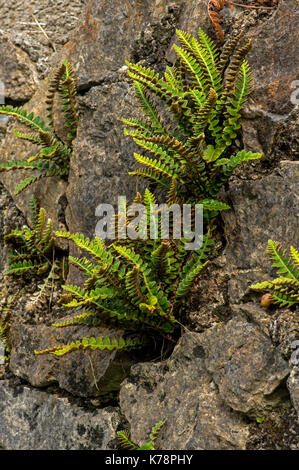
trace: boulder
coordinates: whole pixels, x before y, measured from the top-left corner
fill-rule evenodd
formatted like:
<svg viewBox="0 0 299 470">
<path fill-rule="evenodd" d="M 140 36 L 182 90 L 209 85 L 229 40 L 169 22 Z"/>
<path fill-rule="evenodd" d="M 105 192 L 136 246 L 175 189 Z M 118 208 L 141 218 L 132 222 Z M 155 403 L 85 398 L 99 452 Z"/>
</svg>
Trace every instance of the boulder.
<svg viewBox="0 0 299 470">
<path fill-rule="evenodd" d="M 299 247 L 299 231 L 294 229 L 298 224 L 299 198 L 299 162 L 282 161 L 277 169 L 267 176 L 253 180 L 244 180 L 231 182 L 226 193 L 226 199 L 233 210 L 223 211 L 222 216 L 224 220 L 227 244 L 225 252 L 227 262 L 226 269 L 230 276 L 229 287 L 230 303 L 239 303 L 247 294 L 254 292 L 249 289 L 250 285 L 270 278 L 271 268 L 271 261 L 266 253 L 268 239 L 278 241 L 288 250 L 290 245 Z"/>
<path fill-rule="evenodd" d="M 34 355 L 34 350 L 41 350 L 74 342 L 84 337 L 113 336 L 119 336 L 118 332 L 113 332 L 94 327 L 73 326 L 60 329 L 43 325 L 34 325 L 20 324 L 11 327 L 11 337 L 12 349 L 10 361 L 10 370 L 17 376 L 28 381 L 32 385 L 36 387 L 43 387 L 57 382 L 61 388 L 66 390 L 74 395 L 86 397 L 106 394 L 119 389 L 121 383 L 126 376 L 134 360 L 127 352 L 106 351 L 75 351 L 60 358 L 50 354 L 38 356 Z"/>
<path fill-rule="evenodd" d="M 57 395 L 33 389 L 22 385 L 11 387 L 8 380 L 0 380 L 0 449 L 5 450 L 98 450 L 110 449 L 109 443 L 116 438 L 116 430 L 121 420 L 118 409 L 110 406 L 102 409 L 85 409 L 75 404 L 71 404 L 67 398 L 62 398 Z"/>
<path fill-rule="evenodd" d="M 138 364 L 132 367 L 129 378 L 123 383 L 120 394 L 120 404 L 122 412 L 130 423 L 132 440 L 136 442 L 146 442 L 153 425 L 162 420 L 166 419 L 166 423 L 159 436 L 157 443 L 158 449 L 197 450 L 212 450 L 245 449 L 248 432 L 248 426 L 241 416 L 226 405 L 205 365 L 206 353 L 202 346 L 201 334 L 193 333 L 188 333 L 181 338 L 170 358 L 163 362 Z"/>
</svg>

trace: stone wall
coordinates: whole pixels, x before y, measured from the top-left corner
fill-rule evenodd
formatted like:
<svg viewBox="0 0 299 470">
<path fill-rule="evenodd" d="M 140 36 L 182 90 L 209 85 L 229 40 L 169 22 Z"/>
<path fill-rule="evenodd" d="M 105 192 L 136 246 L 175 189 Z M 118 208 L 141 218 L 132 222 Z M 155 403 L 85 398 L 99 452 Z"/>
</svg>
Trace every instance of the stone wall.
<svg viewBox="0 0 299 470">
<path fill-rule="evenodd" d="M 184 306 L 186 317 L 195 332 L 185 332 L 170 357 L 163 361 L 138 363 L 138 357 L 99 355 L 93 366 L 80 352 L 58 365 L 53 358 L 44 357 L 37 361 L 32 352 L 38 340 L 42 346 L 57 339 L 50 326 L 26 324 L 12 327 L 13 348 L 10 365 L 12 378 L 0 381 L 0 446 L 6 449 L 114 448 L 116 430 L 123 426 L 131 427 L 133 440 L 146 441 L 152 426 L 163 418 L 167 420 L 159 439 L 161 449 L 206 449 L 295 448 L 299 445 L 295 406 L 298 412 L 298 364 L 291 361 L 292 345 L 299 337 L 298 313 L 285 310 L 266 311 L 259 306 L 259 296 L 248 288 L 251 283 L 267 279 L 272 265 L 264 254 L 268 238 L 299 248 L 299 165 L 296 150 L 298 112 L 291 99 L 296 78 L 296 36 L 296 0 L 281 0 L 276 10 L 225 8 L 223 27 L 227 36 L 243 28 L 245 36 L 253 38 L 253 48 L 249 55 L 253 89 L 242 118 L 242 139 L 246 149 L 264 152 L 263 160 L 245 165 L 231 179 L 221 196 L 233 208 L 223 216 L 224 248 L 199 282 L 197 291 Z M 5 82 L 7 102 L 20 104 L 41 114 L 46 110 L 43 100 L 49 78 L 64 58 L 70 59 L 78 76 L 80 120 L 68 182 L 50 178 L 32 189 L 57 226 L 92 237 L 96 224 L 95 209 L 100 202 L 115 203 L 119 194 L 131 199 L 136 191 L 136 181 L 126 174 L 133 168 L 134 144 L 123 136 L 121 117 L 137 117 L 132 87 L 123 68 L 125 60 L 141 61 L 159 71 L 174 60 L 172 47 L 177 27 L 196 35 L 198 25 L 213 36 L 207 17 L 205 0 L 108 1 L 76 0 L 30 2 L 32 13 L 19 1 L 14 11 L 0 1 L 3 18 L 0 34 L 1 53 L 0 78 Z M 14 124 L 1 127 L 0 161 L 17 156 L 21 159 L 34 151 L 33 145 L 17 142 L 12 132 Z M 1 181 L 25 216 L 31 191 L 13 197 L 16 175 L 1 175 Z M 123 377 L 119 403 L 114 397 L 110 408 L 104 407 L 102 395 L 114 393 Z M 52 43 L 34 26 L 34 16 L 43 25 Z M 31 438 L 17 429 L 35 428 Z M 71 270 L 69 281 L 78 281 L 77 273 Z M 65 330 L 63 341 L 73 336 L 73 331 Z M 86 398 L 85 406 L 71 397 Z M 62 436 L 75 429 L 63 443 Z M 264 425 L 257 425 L 258 418 L 264 418 Z M 31 387 L 49 387 L 45 392 Z M 86 402 L 93 411 L 85 411 Z M 18 401 L 11 400 L 15 393 Z"/>
</svg>

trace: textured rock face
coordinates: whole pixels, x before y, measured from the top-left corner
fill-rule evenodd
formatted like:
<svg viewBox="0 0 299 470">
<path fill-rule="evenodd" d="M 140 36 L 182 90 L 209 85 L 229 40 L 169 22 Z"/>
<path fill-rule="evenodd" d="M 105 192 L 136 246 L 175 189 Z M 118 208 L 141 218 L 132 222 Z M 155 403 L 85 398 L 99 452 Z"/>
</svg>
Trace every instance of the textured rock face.
<svg viewBox="0 0 299 470">
<path fill-rule="evenodd" d="M 25 6 L 23 1 L 17 0 L 14 3 L 12 8 L 11 4 L 5 0 L 0 0 L 1 20 L 1 24 L 0 37 L 6 37 L 10 39 L 19 50 L 24 51 L 36 69 L 37 74 L 39 78 L 43 78 L 48 71 L 52 61 L 54 50 L 59 51 L 68 40 L 72 32 L 80 20 L 81 15 L 84 11 L 88 0 L 32 0 Z M 37 25 L 35 21 L 38 21 L 46 34 L 45 35 Z M 13 55 L 10 59 L 12 65 L 14 64 Z M 15 93 L 12 99 L 15 100 Z"/>
<path fill-rule="evenodd" d="M 115 430 L 120 422 L 120 417 L 117 409 L 110 407 L 100 410 L 88 411 L 75 405 L 71 405 L 66 398 L 62 398 L 22 386 L 11 388 L 8 380 L 0 381 L 0 430 L 6 430 L 0 433 L 0 449 L 9 450 L 100 450 L 109 448 L 109 442 L 115 438 Z"/>
<path fill-rule="evenodd" d="M 53 383 L 58 383 L 60 387 L 77 396 L 89 396 L 102 395 L 119 389 L 120 384 L 127 374 L 134 359 L 127 354 L 107 351 L 95 351 L 90 354 L 80 351 L 76 351 L 59 359 L 52 355 L 36 356 L 33 350 L 40 350 L 69 343 L 81 339 L 85 336 L 90 337 L 105 336 L 108 332 L 100 328 L 74 327 L 59 329 L 42 325 L 35 326 L 25 325 L 16 325 L 12 330 L 12 351 L 10 363 L 10 369 L 17 376 L 27 380 L 30 384 L 36 387 L 43 387 Z"/>
<path fill-rule="evenodd" d="M 4 85 L 4 91 L 6 99 L 23 102 L 29 100 L 35 92 L 38 85 L 39 81 L 36 69 L 34 65 L 30 60 L 27 54 L 22 50 L 18 48 L 5 36 L 0 37 L 1 56 L 0 73 L 0 78 Z"/>
<path fill-rule="evenodd" d="M 146 433 L 154 423 L 162 419 L 167 419 L 167 423 L 161 434 L 161 442 L 162 448 L 191 449 L 245 449 L 247 431 L 246 424 L 234 410 L 257 417 L 263 416 L 285 398 L 279 392 L 274 393 L 287 376 L 289 371 L 287 363 L 273 346 L 269 338 L 262 333 L 259 328 L 238 315 L 226 324 L 219 324 L 200 334 L 187 334 L 182 337 L 171 356 L 166 362 L 158 364 L 140 364 L 132 367 L 130 376 L 123 384 L 120 395 L 121 408 L 130 423 L 133 437 L 141 436 L 145 439 Z"/>
<path fill-rule="evenodd" d="M 291 244 L 298 248 L 298 166 L 296 152 L 297 114 L 291 101 L 296 77 L 296 0 L 281 0 L 276 11 L 225 9 L 222 13 L 226 35 L 244 29 L 246 35 L 253 38 L 253 48 L 249 55 L 253 81 L 253 91 L 242 120 L 242 139 L 247 149 L 265 152 L 264 158 L 239 170 L 229 183 L 225 197 L 233 210 L 223 213 L 226 249 L 217 262 L 217 271 L 208 271 L 198 287 L 198 295 L 189 310 L 192 327 L 204 333 L 183 335 L 170 359 L 162 363 L 136 364 L 121 390 L 121 408 L 130 423 L 133 441 L 147 441 L 152 425 L 166 417 L 167 422 L 159 437 L 158 445 L 163 449 L 245 449 L 248 441 L 250 419 L 270 415 L 290 406 L 285 384 L 289 370 L 286 360 L 290 355 L 290 343 L 299 337 L 294 312 L 280 311 L 273 316 L 251 300 L 260 296 L 249 290 L 249 285 L 271 277 L 271 264 L 265 253 L 268 237 L 280 241 L 287 247 Z M 211 33 L 204 0 L 106 1 L 91 0 L 31 1 L 33 13 L 43 25 L 57 49 L 57 54 L 42 33 L 32 33 L 34 19 L 18 0 L 13 11 L 8 3 L 0 0 L 1 20 L 0 42 L 3 59 L 0 69 L 6 83 L 6 97 L 13 103 L 26 102 L 26 108 L 44 116 L 44 99 L 48 81 L 42 79 L 66 58 L 71 60 L 78 76 L 80 119 L 68 183 L 51 177 L 31 188 L 57 227 L 65 222 L 71 231 L 93 236 L 96 224 L 95 209 L 100 202 L 116 204 L 118 194 L 131 199 L 142 186 L 126 174 L 133 166 L 133 152 L 136 148 L 130 139 L 124 137 L 121 117 L 138 117 L 131 85 L 123 68 L 125 60 L 140 61 L 160 71 L 176 57 L 171 48 L 176 26 L 195 35 L 199 26 Z M 107 448 L 119 421 L 117 411 L 106 409 L 93 413 L 69 404 L 66 400 L 24 387 L 11 389 L 6 381 L 0 383 L 0 446 L 9 449 L 78 449 L 80 444 L 87 449 Z M 92 396 L 116 390 L 128 371 L 132 357 L 113 353 L 73 353 L 59 360 L 51 356 L 33 356 L 33 350 L 46 348 L 85 336 L 98 335 L 99 329 L 74 328 L 61 330 L 45 326 L 21 325 L 13 329 L 13 346 L 10 367 L 13 372 L 38 388 L 54 383 L 75 395 Z M 2 139 L 7 128 L 1 126 L 1 160 L 34 154 L 34 147 L 16 140 L 11 131 L 15 126 L 9 124 L 6 137 Z M 293 406 L 298 410 L 298 369 L 293 364 L 287 384 Z M 22 174 L 0 175 L 11 195 Z M 14 198 L 18 206 L 27 216 L 30 190 Z M 71 271 L 71 282 L 79 282 L 78 272 Z"/>
<path fill-rule="evenodd" d="M 264 415 L 267 410 L 273 408 L 280 399 L 279 393 L 273 393 L 288 375 L 289 371 L 288 365 L 279 352 L 272 344 L 270 338 L 261 333 L 258 327 L 242 318 L 236 316 L 226 324 L 218 325 L 206 331 L 203 335 L 203 346 L 206 353 L 206 365 L 219 389 L 222 399 L 234 410 L 258 417 Z"/>
<path fill-rule="evenodd" d="M 286 119 L 294 107 L 291 97 L 294 91 L 294 82 L 297 77 L 296 73 L 297 51 L 296 43 L 298 39 L 298 13 L 296 0 L 281 0 L 274 14 L 262 21 L 258 11 L 251 13 L 245 23 L 248 30 L 248 36 L 253 38 L 253 48 L 249 54 L 248 59 L 253 71 L 253 93 L 247 108 L 249 121 L 244 122 L 244 143 L 251 149 L 257 150 L 258 146 L 264 153 L 269 150 L 276 127 Z M 234 26 L 238 28 L 237 21 Z"/>
<path fill-rule="evenodd" d="M 120 395 L 120 406 L 131 426 L 132 439 L 145 442 L 153 424 L 163 419 L 168 419 L 159 437 L 158 446 L 163 449 L 213 450 L 222 449 L 245 449 L 248 432 L 247 426 L 238 413 L 231 410 L 223 401 L 211 376 L 205 367 L 205 351 L 202 346 L 201 335 L 194 333 L 184 335 L 179 342 L 169 360 L 159 364 L 139 364 L 132 367 L 130 377 L 123 384 Z"/>
<path fill-rule="evenodd" d="M 299 162 L 282 161 L 277 169 L 271 175 L 252 181 L 235 181 L 230 184 L 226 196 L 233 210 L 222 214 L 225 224 L 225 230 L 227 237 L 227 246 L 225 251 L 227 262 L 227 268 L 230 274 L 229 289 L 230 301 L 236 303 L 249 292 L 249 286 L 254 282 L 268 279 L 271 268 L 271 263 L 265 253 L 268 239 L 272 239 L 281 242 L 286 248 L 290 243 L 295 246 L 299 246 L 299 231 L 295 229 L 298 225 L 299 201 Z"/>
</svg>

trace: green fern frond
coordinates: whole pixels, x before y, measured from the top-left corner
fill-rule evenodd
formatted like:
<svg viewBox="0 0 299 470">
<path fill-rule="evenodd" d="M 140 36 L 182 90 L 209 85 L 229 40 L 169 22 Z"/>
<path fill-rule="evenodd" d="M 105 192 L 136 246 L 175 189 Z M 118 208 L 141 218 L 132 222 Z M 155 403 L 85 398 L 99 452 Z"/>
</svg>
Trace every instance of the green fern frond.
<svg viewBox="0 0 299 470">
<path fill-rule="evenodd" d="M 11 106 L 0 105 L 0 113 L 18 119 L 20 123 L 26 126 L 31 130 L 35 131 L 35 134 L 23 133 L 15 130 L 15 135 L 19 138 L 25 140 L 42 147 L 40 151 L 23 162 L 7 162 L 0 166 L 0 171 L 7 171 L 20 169 L 33 170 L 38 170 L 40 174 L 31 176 L 23 180 L 16 188 L 15 194 L 18 194 L 44 177 L 61 176 L 67 175 L 69 171 L 69 161 L 72 154 L 72 146 L 65 143 L 58 137 L 55 131 L 53 111 L 55 92 L 60 94 L 63 107 L 61 108 L 64 115 L 64 124 L 69 130 L 68 137 L 71 141 L 75 138 L 78 121 L 78 117 L 76 109 L 76 88 L 74 72 L 71 65 L 66 61 L 58 69 L 50 83 L 46 101 L 47 107 L 47 117 L 49 121 L 48 128 L 39 116 L 35 117 L 33 112 L 29 113 L 24 109 Z"/>
<path fill-rule="evenodd" d="M 124 431 L 118 431 L 117 434 L 119 440 L 122 447 L 129 450 L 140 450 L 140 447 L 135 443 L 130 440 L 130 434 Z"/>
<path fill-rule="evenodd" d="M 36 355 L 52 354 L 56 356 L 62 356 L 76 350 L 107 350 L 111 351 L 114 350 L 128 350 L 137 348 L 141 343 L 139 339 L 127 339 L 121 338 L 118 340 L 115 338 L 110 339 L 109 337 L 99 338 L 101 337 L 96 338 L 92 337 L 93 338 L 83 338 L 82 341 L 78 341 L 75 343 L 71 343 L 67 345 L 50 348 L 40 351 L 34 351 Z"/>
<path fill-rule="evenodd" d="M 204 263 L 194 266 L 185 276 L 180 282 L 176 291 L 176 301 L 177 301 L 186 295 L 190 290 L 195 280 L 195 279 L 202 271 L 207 265 L 209 263 L 208 261 Z"/>
<path fill-rule="evenodd" d="M 299 280 L 298 257 L 298 251 L 291 247 L 290 251 L 292 256 L 288 257 L 286 254 L 286 250 L 284 250 L 279 242 L 268 240 L 267 252 L 274 263 L 271 265 L 277 269 L 277 273 L 281 275 L 272 281 L 266 281 L 252 285 L 251 288 L 257 290 L 262 290 L 267 289 L 271 291 L 271 299 L 273 303 L 277 304 L 281 307 L 287 307 L 289 308 L 294 305 L 299 303 Z"/>
</svg>

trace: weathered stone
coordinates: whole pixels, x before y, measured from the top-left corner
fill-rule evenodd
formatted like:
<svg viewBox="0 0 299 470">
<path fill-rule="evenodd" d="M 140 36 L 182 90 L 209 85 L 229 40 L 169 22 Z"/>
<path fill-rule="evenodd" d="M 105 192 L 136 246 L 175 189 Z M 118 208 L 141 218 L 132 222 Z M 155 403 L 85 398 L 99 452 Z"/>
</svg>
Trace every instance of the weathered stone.
<svg viewBox="0 0 299 470">
<path fill-rule="evenodd" d="M 118 409 L 110 407 L 99 410 L 89 410 L 70 403 L 67 399 L 41 391 L 34 390 L 26 386 L 10 387 L 8 380 L 1 380 L 0 385 L 0 448 L 4 450 L 100 450 L 109 449 L 109 442 L 115 438 L 117 428 L 121 420 Z"/>
<path fill-rule="evenodd" d="M 3 34 L 8 36 L 21 52 L 24 51 L 36 69 L 39 78 L 43 78 L 48 71 L 52 61 L 55 56 L 54 50 L 59 51 L 68 40 L 75 28 L 81 17 L 85 12 L 86 0 L 60 0 L 56 1 L 48 0 L 31 0 L 25 8 L 24 2 L 19 0 L 15 1 L 12 8 L 11 4 L 4 0 L 0 0 L 1 22 L 0 36 Z M 44 33 L 40 28 L 35 21 L 38 21 Z"/>
<path fill-rule="evenodd" d="M 288 379 L 287 383 L 290 394 L 291 400 L 293 405 L 296 410 L 299 419 L 299 367 L 297 366 L 295 367 L 293 367 L 293 368 Z"/>
<path fill-rule="evenodd" d="M 3 91 L 1 88 L 1 95 L 3 94 L 6 100 L 12 100 L 16 102 L 23 102 L 29 100 L 36 90 L 39 84 L 39 80 L 35 66 L 30 60 L 27 54 L 23 51 L 15 46 L 8 38 L 9 37 L 0 34 L 1 63 L 0 64 L 0 79 L 4 86 Z"/>
<path fill-rule="evenodd" d="M 289 359 L 293 353 L 292 346 L 295 342 L 299 340 L 299 316 L 298 311 L 292 311 L 286 308 L 282 309 L 280 308 L 273 316 L 270 324 L 269 329 L 271 336 L 272 342 L 277 345 L 282 354 Z"/>
<path fill-rule="evenodd" d="M 268 152 L 271 147 L 273 136 L 277 127 L 287 119 L 289 114 L 295 108 L 295 103 L 291 101 L 294 90 L 294 81 L 296 80 L 297 56 L 298 25 L 297 10 L 297 0 L 281 0 L 276 10 L 267 12 L 253 11 L 248 15 L 241 14 L 234 22 L 233 27 L 237 32 L 243 25 L 247 32 L 246 36 L 253 39 L 253 46 L 248 55 L 248 60 L 252 70 L 252 91 L 245 115 L 247 119 L 243 121 L 243 140 L 246 147 L 251 150 Z"/>
<path fill-rule="evenodd" d="M 221 396 L 225 403 L 235 410 L 257 417 L 262 416 L 270 409 L 276 406 L 282 397 L 276 390 L 289 374 L 288 364 L 282 357 L 279 351 L 275 349 L 269 337 L 262 333 L 258 327 L 245 319 L 237 316 L 225 324 L 220 324 L 206 331 L 203 336 L 202 344 L 206 354 L 206 366 L 218 387 Z"/>
<path fill-rule="evenodd" d="M 194 333 L 186 334 L 181 338 L 172 355 L 167 361 L 157 364 L 139 364 L 132 367 L 129 378 L 123 383 L 120 394 L 121 409 L 131 426 L 133 440 L 144 441 L 148 432 L 153 424 L 163 419 L 168 419 L 159 439 L 159 446 L 163 449 L 244 449 L 248 430 L 238 411 L 256 417 L 263 416 L 280 404 L 281 400 L 288 400 L 285 388 L 281 391 L 277 390 L 289 373 L 287 362 L 283 360 L 280 354 L 273 346 L 268 336 L 261 332 L 258 327 L 240 316 L 236 316 L 226 324 L 219 324 L 200 334 Z"/>
<path fill-rule="evenodd" d="M 269 311 L 263 308 L 256 303 L 250 301 L 250 303 L 231 305 L 230 307 L 234 315 L 239 315 L 253 323 L 257 325 L 261 330 L 264 333 L 268 336 L 270 336 L 269 330 L 271 322 L 271 316 Z"/>
<path fill-rule="evenodd" d="M 138 364 L 131 368 L 131 373 L 128 379 L 123 383 L 120 394 L 121 410 L 129 421 L 131 428 L 132 440 L 139 442 L 145 442 L 153 425 L 157 422 L 166 419 L 166 423 L 158 438 L 158 448 L 163 449 L 207 450 L 226 449 L 244 449 L 248 432 L 247 424 L 238 413 L 234 412 L 225 404 L 205 366 L 205 352 L 203 348 L 201 339 L 205 334 L 190 333 L 183 336 L 177 345 L 172 355 L 167 361 L 156 364 L 152 363 Z"/>
<path fill-rule="evenodd" d="M 230 301 L 237 304 L 245 295 L 253 292 L 248 287 L 253 283 L 269 279 L 271 268 L 271 262 L 266 253 L 268 238 L 278 241 L 288 248 L 291 244 L 295 246 L 299 245 L 298 217 L 299 211 L 299 162 L 282 161 L 279 166 L 272 174 L 256 180 L 232 182 L 229 186 L 226 196 L 232 210 L 228 211 L 223 211 L 222 216 L 224 220 L 227 245 L 225 252 L 227 260 L 227 271 L 232 277 L 229 286 Z"/>
<path fill-rule="evenodd" d="M 43 387 L 53 383 L 58 383 L 60 387 L 77 396 L 93 396 L 105 394 L 119 389 L 120 384 L 126 376 L 133 361 L 132 356 L 124 352 L 94 351 L 90 353 L 82 351 L 75 351 L 60 358 L 49 354 L 40 356 L 34 355 L 34 350 L 41 350 L 70 343 L 85 337 L 112 336 L 118 336 L 118 332 L 112 333 L 100 328 L 78 327 L 74 326 L 61 329 L 42 325 L 32 326 L 27 324 L 12 326 L 11 336 L 12 348 L 10 363 L 10 369 L 17 376 L 27 380 L 30 384 L 36 387 Z"/>
</svg>

